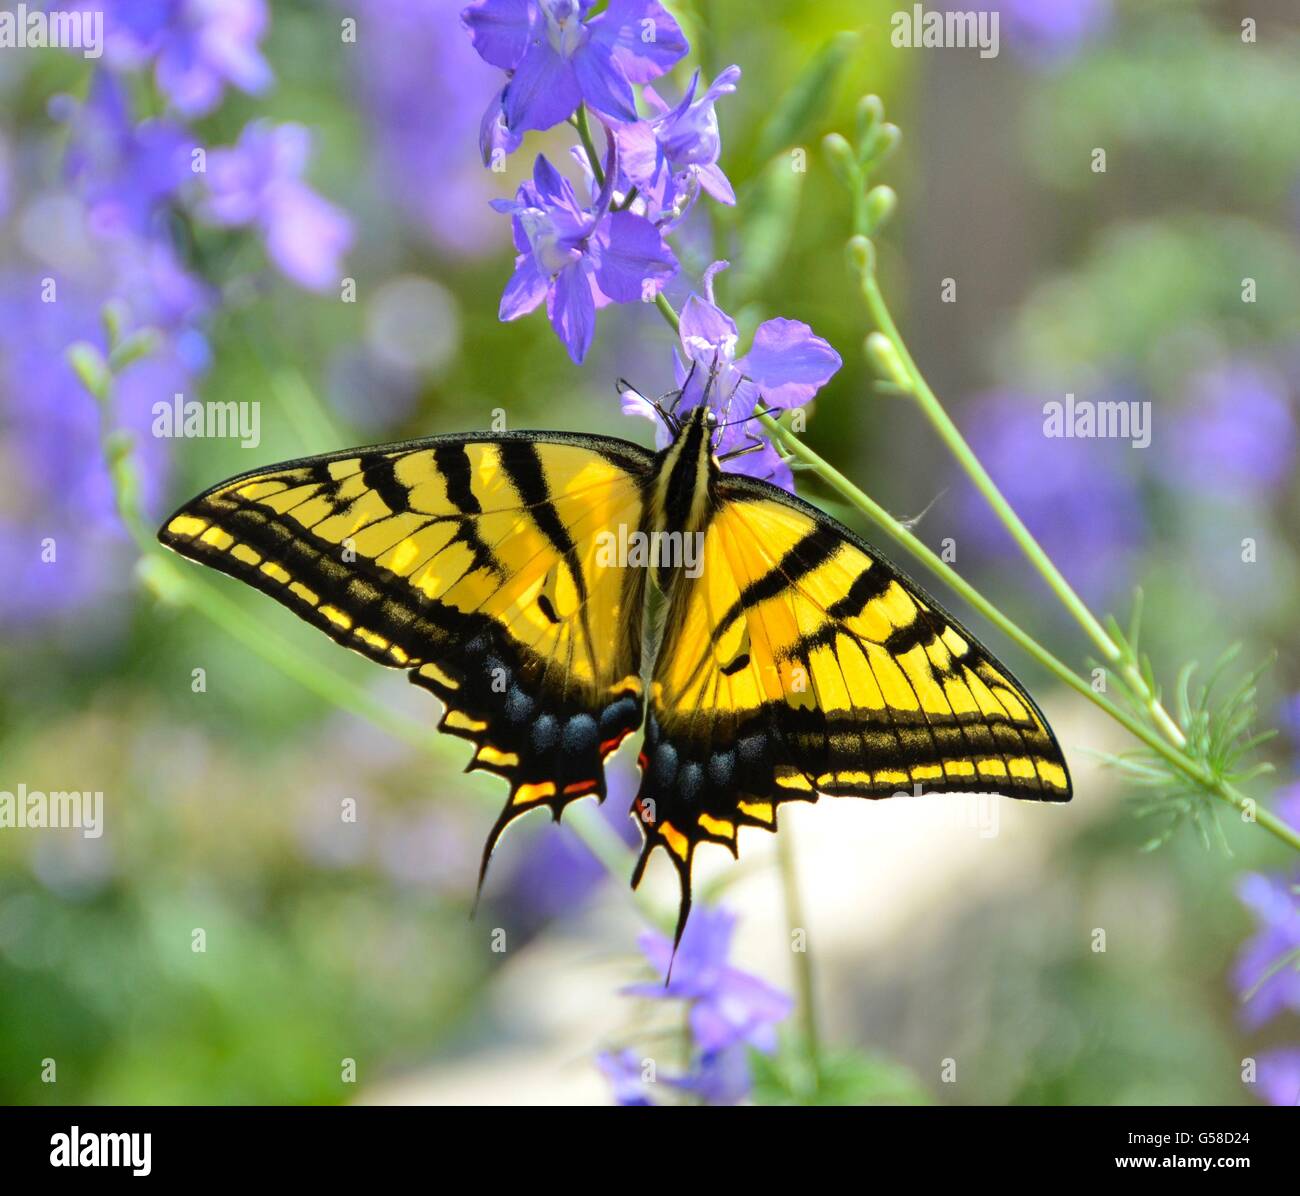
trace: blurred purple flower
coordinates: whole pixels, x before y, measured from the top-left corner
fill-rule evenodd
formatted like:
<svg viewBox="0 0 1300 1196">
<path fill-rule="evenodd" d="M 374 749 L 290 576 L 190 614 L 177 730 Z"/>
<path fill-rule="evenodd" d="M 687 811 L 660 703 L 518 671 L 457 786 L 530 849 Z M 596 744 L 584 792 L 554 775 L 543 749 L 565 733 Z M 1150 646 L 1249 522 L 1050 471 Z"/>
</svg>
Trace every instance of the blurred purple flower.
<svg viewBox="0 0 1300 1196">
<path fill-rule="evenodd" d="M 493 209 L 511 215 L 517 256 L 515 272 L 501 298 L 499 318 L 507 322 L 535 310 L 545 300 L 552 325 L 574 361 L 581 364 L 594 338 L 596 310 L 612 302 L 637 302 L 654 295 L 677 270 L 677 261 L 657 228 L 642 216 L 609 210 L 611 191 L 608 185 L 591 210 L 581 207 L 572 186 L 541 154 L 535 163 L 533 179 L 520 185 L 515 200 L 493 200 Z M 611 175 L 616 169 L 611 153 Z"/>
<path fill-rule="evenodd" d="M 643 1078 L 643 1062 L 631 1049 L 625 1049 L 617 1053 L 609 1052 L 598 1053 L 596 1061 L 598 1068 L 610 1083 L 616 1103 L 623 1106 L 650 1106 L 655 1103 L 649 1098 Z"/>
<path fill-rule="evenodd" d="M 572 829 L 562 824 L 557 828 L 543 828 L 528 846 L 508 879 L 504 898 L 526 929 L 557 917 L 568 915 L 579 909 L 607 878 L 607 871 Z M 640 842 L 639 833 L 628 814 L 636 783 L 626 768 L 612 763 L 606 770 L 608 791 L 606 799 L 598 808 L 602 818 L 630 848 Z"/>
<path fill-rule="evenodd" d="M 1290 741 L 1293 753 L 1300 761 L 1300 692 L 1289 696 L 1280 704 L 1279 717 L 1280 728 Z"/>
<path fill-rule="evenodd" d="M 665 1082 L 680 1090 L 690 1093 L 710 1105 L 736 1105 L 748 1095 L 752 1082 L 747 1045 L 738 1042 L 713 1052 L 705 1052 L 697 1059 L 689 1072 L 679 1077 L 667 1077 Z"/>
<path fill-rule="evenodd" d="M 756 976 L 736 968 L 727 962 L 737 917 L 725 909 L 704 907 L 688 922 L 674 960 L 672 940 L 654 931 L 640 935 L 637 943 L 654 969 L 666 976 L 671 963 L 672 973 L 667 985 L 656 983 L 632 985 L 623 991 L 653 999 L 684 999 L 690 1002 L 689 1020 L 694 1043 L 706 1057 L 738 1044 L 747 1044 L 768 1053 L 776 1048 L 776 1025 L 787 1017 L 793 1008 L 791 999 Z"/>
<path fill-rule="evenodd" d="M 99 281 L 61 278 L 57 303 L 42 303 L 40 275 L 27 272 L 0 277 L 0 392 L 8 396 L 0 415 L 0 468 L 5 469 L 7 500 L 0 522 L 0 626 L 49 624 L 101 600 L 106 592 L 124 585 L 131 557 L 119 522 L 112 483 L 100 446 L 99 409 L 65 360 L 65 351 L 74 341 L 85 340 L 105 350 L 100 310 L 110 294 Z M 156 511 L 168 478 L 169 456 L 166 443 L 151 436 L 153 403 L 191 386 L 193 374 L 172 340 L 166 339 L 155 353 L 132 364 L 118 376 L 115 392 L 115 424 L 135 436 L 133 458 L 145 510 Z M 55 561 L 42 561 L 42 540 L 54 540 Z M 144 323 L 133 316 L 128 332 Z"/>
<path fill-rule="evenodd" d="M 357 17 L 362 33 L 355 48 L 355 81 L 376 142 L 375 167 L 380 174 L 380 194 L 393 197 L 416 228 L 442 252 L 471 257 L 496 244 L 497 224 L 486 202 L 496 190 L 494 175 L 484 172 L 471 147 L 480 126 L 483 94 L 499 83 L 499 74 L 481 60 L 464 36 L 456 7 L 422 0 L 338 0 L 339 11 Z M 494 134 L 491 130 L 484 163 L 490 162 Z"/>
<path fill-rule="evenodd" d="M 300 180 L 311 153 L 311 133 L 296 122 L 276 125 L 261 119 L 245 126 L 235 147 L 213 149 L 208 156 L 207 196 L 200 209 L 206 218 L 222 226 L 256 226 L 264 239 L 269 257 L 283 274 L 297 284 L 311 290 L 323 290 L 339 283 L 342 257 L 354 237 L 348 216 Z"/>
<path fill-rule="evenodd" d="M 788 466 L 758 429 L 749 422 L 760 400 L 765 407 L 790 408 L 806 405 L 840 368 L 842 361 L 834 349 L 802 322 L 781 318 L 771 319 L 757 327 L 749 353 L 737 358 L 738 331 L 734 321 L 713 302 L 713 277 L 728 264 L 716 261 L 704 274 L 704 297 L 692 293 L 681 310 L 679 332 L 682 354 L 674 353 L 676 384 L 683 392 L 676 410 L 685 413 L 704 401 L 706 390 L 721 424 L 714 447 L 719 456 L 754 448 L 723 463 L 724 468 L 767 480 L 793 492 L 793 477 Z M 625 412 L 657 420 L 657 413 L 638 395 L 627 391 L 622 405 Z M 657 434 L 661 448 L 665 446 L 670 434 L 659 422 Z"/>
<path fill-rule="evenodd" d="M 1286 381 L 1269 367 L 1247 360 L 1225 361 L 1191 379 L 1186 405 L 1180 410 L 1157 461 L 1167 484 L 1180 490 L 1226 498 L 1262 499 L 1285 485 L 1294 467 L 1296 447 L 1296 421 Z"/>
<path fill-rule="evenodd" d="M 988 0 L 977 7 L 1001 13 L 1000 33 L 1020 56 L 1037 65 L 1052 66 L 1072 58 L 1084 49 L 1088 43 L 1104 33 L 1111 20 L 1111 0 Z M 961 9 L 964 4 L 954 0 L 948 7 Z"/>
<path fill-rule="evenodd" d="M 672 212 L 675 219 L 686 211 L 699 186 L 720 203 L 735 205 L 734 189 L 717 163 L 722 149 L 714 103 L 724 95 L 734 93 L 742 71 L 735 65 L 726 68 L 698 99 L 699 72 L 695 73 L 682 100 L 671 110 L 650 85 L 643 88 L 643 96 L 658 114 L 650 119 L 615 127 L 624 173 L 647 203 L 647 214 L 654 218 L 663 212 Z"/>
<path fill-rule="evenodd" d="M 1063 572 L 1087 600 L 1104 603 L 1128 577 L 1127 559 L 1141 544 L 1145 535 L 1145 516 L 1138 482 L 1127 467 L 1128 442 L 1044 436 L 1043 400 L 1015 392 L 997 392 L 972 399 L 965 420 L 972 447 L 1010 503 Z M 971 485 L 963 484 L 960 512 L 964 533 L 978 553 L 992 562 L 1023 559 L 1004 527 Z"/>
<path fill-rule="evenodd" d="M 1300 781 L 1294 781 L 1279 791 L 1274 800 L 1274 812 L 1282 821 L 1296 830 L 1300 832 Z"/>
<path fill-rule="evenodd" d="M 477 52 L 490 64 L 512 74 L 500 98 L 505 128 L 512 133 L 547 129 L 569 118 L 581 103 L 617 121 L 638 120 L 631 83 L 644 83 L 667 72 L 689 49 L 679 26 L 657 0 L 610 0 L 606 12 L 586 21 L 594 0 L 474 0 L 460 15 Z"/>
<path fill-rule="evenodd" d="M 105 71 L 95 74 L 86 101 L 79 104 L 67 95 L 58 97 L 50 103 L 51 114 L 68 125 L 70 135 L 65 161 L 65 176 L 87 205 L 89 231 L 96 237 L 113 237 L 126 233 L 142 236 L 153 234 L 160 209 L 194 177 L 189 162 L 195 139 L 180 126 L 166 119 L 147 119 L 136 124 L 131 118 L 127 98 L 119 79 Z"/>
<path fill-rule="evenodd" d="M 12 204 L 13 188 L 13 176 L 11 151 L 8 142 L 0 137 L 0 222 L 8 216 Z"/>
<path fill-rule="evenodd" d="M 176 109 L 186 117 L 204 116 L 220 104 L 227 84 L 256 95 L 272 82 L 272 73 L 259 48 L 269 20 L 266 0 L 100 0 L 96 3 L 63 4 L 59 7 L 105 11 L 106 59 L 116 69 L 139 69 L 153 61 L 157 85 Z"/>
<path fill-rule="evenodd" d="M 1257 1058 L 1256 1088 L 1261 1098 L 1271 1105 L 1288 1107 L 1300 1105 L 1300 1048 L 1282 1048 L 1262 1053 Z"/>
<path fill-rule="evenodd" d="M 1259 921 L 1259 930 L 1244 946 L 1233 971 L 1233 983 L 1244 999 L 1242 1017 L 1245 1024 L 1253 1028 L 1260 1026 L 1285 1009 L 1300 1013 L 1300 941 L 1300 900 L 1293 891 L 1296 879 L 1251 873 L 1240 878 L 1237 888 L 1239 897 Z M 1293 957 L 1283 966 L 1278 965 L 1287 956 Z"/>
</svg>

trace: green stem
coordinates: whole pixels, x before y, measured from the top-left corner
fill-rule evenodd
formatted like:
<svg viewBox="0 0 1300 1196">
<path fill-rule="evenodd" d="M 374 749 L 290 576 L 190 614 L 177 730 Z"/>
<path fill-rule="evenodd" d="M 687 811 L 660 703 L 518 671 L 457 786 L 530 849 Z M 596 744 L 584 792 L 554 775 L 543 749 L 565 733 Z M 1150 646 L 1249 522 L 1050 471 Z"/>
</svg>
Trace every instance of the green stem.
<svg viewBox="0 0 1300 1196">
<path fill-rule="evenodd" d="M 574 122 L 588 160 L 597 188 L 603 188 L 605 181 L 604 170 L 591 133 L 588 114 L 585 104 L 579 104 Z"/>
<path fill-rule="evenodd" d="M 663 294 L 659 292 L 655 299 L 656 306 L 674 332 L 679 331 L 680 318 L 670 302 Z"/>
<path fill-rule="evenodd" d="M 1192 780 L 1242 811 L 1252 810 L 1255 821 L 1295 849 L 1300 850 L 1300 834 L 1253 802 L 1228 782 L 1209 773 L 1174 744 L 1093 689 L 1091 685 L 1030 636 L 889 513 L 788 430 L 766 415 L 760 421 L 780 444 L 812 468 L 827 484 L 916 558 L 1060 680 L 1093 703 Z"/>
<path fill-rule="evenodd" d="M 805 1051 L 809 1068 L 811 1094 L 815 1096 L 821 1087 L 821 1051 L 812 961 L 806 940 L 808 932 L 802 901 L 792 829 L 787 822 L 777 837 L 777 850 L 791 949 L 794 956 L 795 983 Z M 794 951 L 794 934 L 801 931 L 805 938 L 802 950 Z"/>
</svg>

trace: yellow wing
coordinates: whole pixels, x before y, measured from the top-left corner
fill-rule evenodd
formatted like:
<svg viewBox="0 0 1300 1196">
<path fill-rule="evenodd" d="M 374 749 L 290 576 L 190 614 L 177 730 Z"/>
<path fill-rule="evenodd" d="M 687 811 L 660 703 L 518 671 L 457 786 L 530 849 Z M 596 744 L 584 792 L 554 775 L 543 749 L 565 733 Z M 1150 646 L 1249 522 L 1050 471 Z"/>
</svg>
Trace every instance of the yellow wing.
<svg viewBox="0 0 1300 1196">
<path fill-rule="evenodd" d="M 646 837 L 634 884 L 655 847 L 663 845 L 678 868 L 683 888 L 682 922 L 689 910 L 691 857 L 699 841 L 720 842 L 736 853 L 740 825 L 775 831 L 780 802 L 815 799 L 819 794 L 885 797 L 901 793 L 979 791 L 1044 801 L 1068 801 L 1072 792 L 1064 758 L 1042 715 L 1024 689 L 964 628 L 874 550 L 824 513 L 761 481 L 725 474 L 706 532 L 698 579 L 677 579 L 651 684 L 640 790 L 634 806 Z"/>
<path fill-rule="evenodd" d="M 639 674 L 644 571 L 602 567 L 602 534 L 642 524 L 642 486 L 654 459 L 645 449 L 612 438 L 509 432 L 498 436 L 453 436 L 343 452 L 286 463 L 225 481 L 182 507 L 159 532 L 162 544 L 264 591 L 341 643 L 385 665 L 410 670 L 410 680 L 437 693 L 447 706 L 439 728 L 472 740 L 478 746 L 470 767 L 490 770 L 510 780 L 511 796 L 484 849 L 483 867 L 501 831 L 514 817 L 543 804 L 558 818 L 567 802 L 585 794 L 605 795 L 603 761 L 642 720 L 643 696 Z"/>
</svg>

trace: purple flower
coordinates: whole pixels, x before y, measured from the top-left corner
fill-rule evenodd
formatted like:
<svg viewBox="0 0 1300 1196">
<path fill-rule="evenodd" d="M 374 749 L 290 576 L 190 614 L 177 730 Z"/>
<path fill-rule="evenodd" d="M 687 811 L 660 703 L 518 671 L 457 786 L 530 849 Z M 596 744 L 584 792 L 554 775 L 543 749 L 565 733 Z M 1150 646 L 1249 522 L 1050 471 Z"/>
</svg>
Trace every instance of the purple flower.
<svg viewBox="0 0 1300 1196">
<path fill-rule="evenodd" d="M 194 178 L 189 162 L 194 140 L 184 129 L 167 119 L 147 119 L 137 124 L 132 121 L 123 87 L 114 75 L 99 71 L 93 78 L 87 101 L 79 105 L 69 97 L 58 97 L 50 104 L 51 115 L 66 121 L 71 134 L 65 159 L 65 176 L 86 202 L 90 232 L 97 237 L 113 237 L 126 233 L 143 236 L 153 233 L 158 209 Z"/>
<path fill-rule="evenodd" d="M 1295 880 L 1252 873 L 1243 876 L 1238 883 L 1238 896 L 1260 922 L 1259 930 L 1245 945 L 1234 969 L 1233 978 L 1236 988 L 1246 999 L 1243 1006 L 1243 1020 L 1250 1028 L 1258 1027 L 1283 1010 L 1300 1011 L 1300 931 L 1300 902 L 1293 891 Z M 1290 957 L 1284 965 L 1278 966 L 1285 957 Z"/>
<path fill-rule="evenodd" d="M 684 999 L 690 1002 L 689 1019 L 693 1040 L 705 1057 L 742 1043 L 770 1053 L 776 1047 L 776 1025 L 791 1013 L 792 999 L 759 978 L 729 964 L 728 957 L 737 917 L 725 909 L 704 907 L 688 923 L 674 959 L 671 939 L 654 931 L 639 936 L 638 944 L 655 970 L 667 976 L 671 962 L 672 975 L 666 986 L 656 983 L 630 986 L 626 992 L 655 999 Z"/>
<path fill-rule="evenodd" d="M 603 1052 L 597 1055 L 597 1066 L 610 1083 L 616 1103 L 623 1106 L 650 1106 L 654 1104 L 646 1091 L 643 1062 L 631 1049 L 625 1049 L 617 1053 Z"/>
<path fill-rule="evenodd" d="M 1110 0 L 996 0 L 986 5 L 990 10 L 999 11 L 1004 23 L 1003 31 L 1007 40 L 1020 55 L 1033 63 L 1048 66 L 1063 62 L 1079 53 L 1089 42 L 1103 33 L 1111 18 Z M 962 6 L 954 0 L 954 7 Z"/>
<path fill-rule="evenodd" d="M 105 9 L 106 60 L 117 69 L 136 69 L 153 61 L 157 85 L 179 112 L 188 117 L 203 116 L 218 106 L 228 84 L 254 95 L 261 92 L 272 82 L 272 74 L 258 47 L 269 23 L 265 0 L 116 0 L 107 4 L 80 4 L 76 7 Z"/>
<path fill-rule="evenodd" d="M 750 1091 L 752 1080 L 748 1056 L 748 1049 L 744 1043 L 738 1042 L 713 1052 L 703 1053 L 684 1076 L 666 1077 L 665 1082 L 678 1089 L 689 1093 L 710 1105 L 735 1105 L 744 1099 Z"/>
<path fill-rule="evenodd" d="M 1297 436 L 1296 420 L 1285 380 L 1270 368 L 1248 360 L 1225 361 L 1191 379 L 1187 404 L 1179 413 L 1158 464 L 1168 484 L 1181 490 L 1227 498 L 1266 498 L 1270 492 L 1284 487 L 1294 467 Z"/>
<path fill-rule="evenodd" d="M 1280 819 L 1295 830 L 1300 831 L 1300 781 L 1296 781 L 1281 790 L 1274 800 L 1274 806 L 1275 812 Z"/>
<path fill-rule="evenodd" d="M 1300 1048 L 1282 1048 L 1259 1054 L 1257 1061 L 1256 1085 L 1262 1097 L 1268 1104 L 1276 1106 L 1300 1106 Z"/>
<path fill-rule="evenodd" d="M 1127 559 L 1141 546 L 1145 535 L 1145 517 L 1138 483 L 1129 465 L 1133 451 L 1112 441 L 1044 436 L 1044 399 L 1016 392 L 997 392 L 972 399 L 966 419 L 972 446 L 1015 510 L 1086 599 L 1101 603 L 1127 582 Z M 973 553 L 994 563 L 1023 559 L 1001 523 L 971 485 L 962 482 L 959 514 Z M 1116 394 L 1099 397 L 1123 399 L 1129 396 Z"/>
<path fill-rule="evenodd" d="M 518 924 L 525 934 L 553 918 L 569 915 L 580 909 L 608 878 L 607 871 L 571 827 L 563 824 L 558 827 L 543 827 L 528 844 L 509 875 L 504 892 L 504 901 L 511 911 L 511 925 Z M 627 768 L 613 764 L 606 769 L 608 792 L 606 799 L 598 808 L 602 819 L 630 847 L 639 842 L 639 832 L 627 814 L 637 782 Z"/>
<path fill-rule="evenodd" d="M 536 309 L 545 299 L 552 326 L 575 362 L 582 363 L 594 336 L 596 309 L 612 302 L 640 302 L 655 295 L 676 271 L 677 261 L 657 228 L 644 217 L 629 212 L 610 212 L 611 187 L 607 185 L 591 210 L 581 207 L 571 184 L 540 154 L 535 163 L 533 179 L 520 185 L 515 201 L 493 201 L 495 210 L 511 215 L 515 244 L 519 254 L 514 275 L 507 284 L 500 303 L 500 320 L 510 321 Z M 611 152 L 609 167 L 611 179 L 616 172 L 616 155 Z"/>
<path fill-rule="evenodd" d="M 505 128 L 512 133 L 547 129 L 569 118 L 581 102 L 612 119 L 629 122 L 638 120 L 631 84 L 648 82 L 669 70 L 687 52 L 687 43 L 678 25 L 657 0 L 610 0 L 606 12 L 586 21 L 594 0 L 475 0 L 462 11 L 463 22 L 478 53 L 489 63 L 512 74 L 500 98 Z"/>
<path fill-rule="evenodd" d="M 355 85 L 367 115 L 376 150 L 374 155 L 379 193 L 393 198 L 411 223 L 443 253 L 464 257 L 478 255 L 495 243 L 499 226 L 486 203 L 495 191 L 495 176 L 484 173 L 470 148 L 481 123 L 482 95 L 499 83 L 497 73 L 480 59 L 461 30 L 458 11 L 452 6 L 419 0 L 337 0 L 340 13 L 356 17 L 361 34 L 352 54 Z M 484 162 L 491 161 L 491 141 Z"/>
<path fill-rule="evenodd" d="M 749 422 L 759 403 L 772 409 L 805 406 L 841 367 L 841 358 L 831 346 L 802 322 L 781 318 L 766 321 L 757 328 L 749 353 L 737 358 L 738 332 L 735 322 L 713 302 L 713 276 L 729 263 L 716 261 L 704 274 L 705 298 L 692 293 L 681 310 L 679 332 L 682 354 L 674 353 L 676 384 L 683 391 L 677 409 L 685 412 L 701 404 L 708 392 L 708 401 L 718 413 L 721 426 L 714 447 L 720 459 L 731 453 L 745 453 L 723 462 L 724 468 L 762 478 L 793 492 L 792 472 L 773 447 Z M 628 392 L 624 398 L 624 412 L 656 418 L 656 413 L 640 397 Z M 662 448 L 670 434 L 661 425 L 657 433 Z"/>
<path fill-rule="evenodd" d="M 103 599 L 114 590 L 124 590 L 134 556 L 118 518 L 112 482 L 100 445 L 99 409 L 63 356 L 69 344 L 83 339 L 105 350 L 100 308 L 108 297 L 120 297 L 108 269 L 104 278 L 61 277 L 57 303 L 41 303 L 41 268 L 0 277 L 0 392 L 8 396 L 0 414 L 0 439 L 8 481 L 7 501 L 0 522 L 0 627 L 53 624 L 93 604 L 103 617 L 95 621 L 94 634 L 102 634 L 118 612 Z M 115 425 L 134 435 L 134 460 L 143 508 L 156 512 L 169 472 L 169 444 L 150 435 L 155 401 L 192 387 L 193 375 L 173 340 L 165 340 L 157 352 L 132 364 L 118 376 L 115 392 Z M 54 561 L 42 556 L 45 540 L 54 541 Z M 140 327 L 132 302 L 133 317 L 128 332 Z"/>
<path fill-rule="evenodd" d="M 735 205 L 734 188 L 717 164 L 722 146 L 714 104 L 721 96 L 733 93 L 742 71 L 734 64 L 723 71 L 698 100 L 699 72 L 695 73 L 682 100 L 671 110 L 650 85 L 643 88 L 643 96 L 658 114 L 650 119 L 616 127 L 624 173 L 645 200 L 651 217 L 670 210 L 676 220 L 688 209 L 699 187 L 721 203 Z"/>
<path fill-rule="evenodd" d="M 208 156 L 207 197 L 201 209 L 207 219 L 224 226 L 256 226 L 265 240 L 268 255 L 283 274 L 306 289 L 323 290 L 338 283 L 341 269 L 340 259 L 352 241 L 351 223 L 346 214 L 313 191 L 300 178 L 311 152 L 310 134 L 303 126 L 291 123 L 275 126 L 265 120 L 248 123 L 234 147 L 213 150 Z"/>
</svg>

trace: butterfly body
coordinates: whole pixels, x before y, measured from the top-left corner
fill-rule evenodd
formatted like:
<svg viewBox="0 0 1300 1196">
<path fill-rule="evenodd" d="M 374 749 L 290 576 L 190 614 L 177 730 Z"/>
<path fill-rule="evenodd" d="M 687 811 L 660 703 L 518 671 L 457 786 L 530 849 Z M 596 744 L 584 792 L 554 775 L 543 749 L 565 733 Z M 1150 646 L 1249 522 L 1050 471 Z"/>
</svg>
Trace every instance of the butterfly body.
<svg viewBox="0 0 1300 1196">
<path fill-rule="evenodd" d="M 441 437 L 303 459 L 229 479 L 182 507 L 159 532 L 164 545 L 258 587 L 348 647 L 408 674 L 446 703 L 440 727 L 476 744 L 471 765 L 505 777 L 512 791 L 483 851 L 483 869 L 503 828 L 529 810 L 546 806 L 556 819 L 573 799 L 605 795 L 604 761 L 644 723 L 640 786 L 632 810 L 646 840 L 632 880 L 637 884 L 655 847 L 665 848 L 683 885 L 678 934 L 689 911 L 692 859 L 699 842 L 720 842 L 736 855 L 740 826 L 776 830 L 778 805 L 823 794 L 872 797 L 917 792 L 990 791 L 1037 800 L 1068 801 L 1072 791 L 1061 751 L 1032 699 L 972 636 L 884 558 L 824 513 L 772 485 L 719 468 L 712 417 L 700 406 L 674 424 L 674 441 L 657 454 L 616 438 L 533 432 Z M 652 661 L 642 649 L 650 584 L 664 591 L 664 627 Z M 694 548 L 676 559 L 661 551 L 636 562 L 620 550 L 631 534 Z"/>
</svg>

